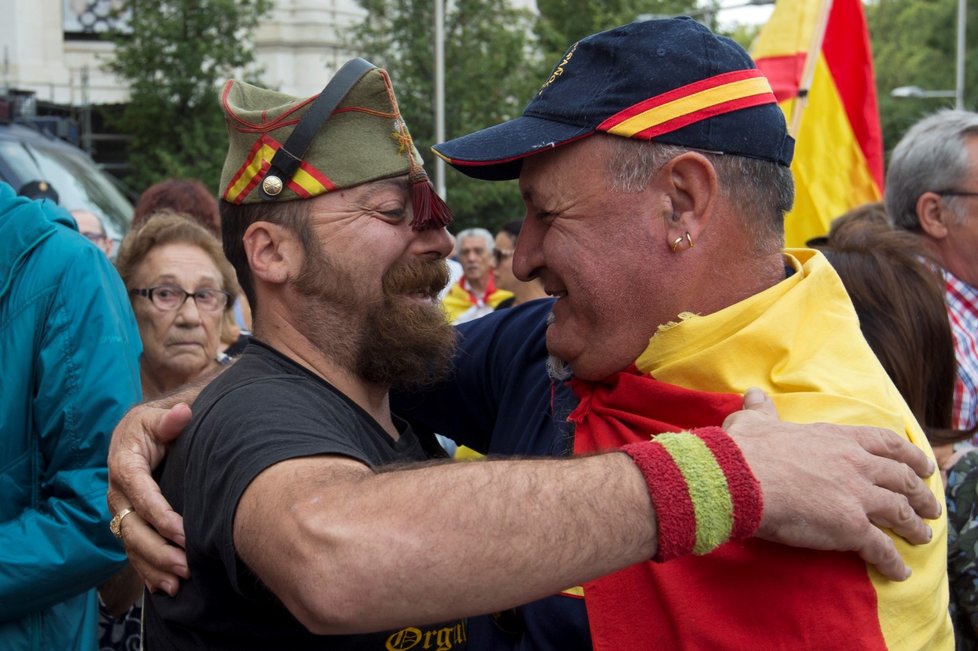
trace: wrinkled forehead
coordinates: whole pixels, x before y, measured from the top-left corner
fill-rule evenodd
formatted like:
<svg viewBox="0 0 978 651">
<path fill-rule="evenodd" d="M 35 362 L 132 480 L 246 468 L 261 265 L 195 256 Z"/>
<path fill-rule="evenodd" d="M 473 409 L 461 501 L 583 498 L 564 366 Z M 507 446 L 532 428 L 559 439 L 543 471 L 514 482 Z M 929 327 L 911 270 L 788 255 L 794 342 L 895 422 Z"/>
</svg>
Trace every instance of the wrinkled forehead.
<svg viewBox="0 0 978 651">
<path fill-rule="evenodd" d="M 461 239 L 459 245 L 459 250 L 461 254 L 473 252 L 480 255 L 487 253 L 489 248 L 483 237 L 475 235 L 471 235 Z"/>
</svg>

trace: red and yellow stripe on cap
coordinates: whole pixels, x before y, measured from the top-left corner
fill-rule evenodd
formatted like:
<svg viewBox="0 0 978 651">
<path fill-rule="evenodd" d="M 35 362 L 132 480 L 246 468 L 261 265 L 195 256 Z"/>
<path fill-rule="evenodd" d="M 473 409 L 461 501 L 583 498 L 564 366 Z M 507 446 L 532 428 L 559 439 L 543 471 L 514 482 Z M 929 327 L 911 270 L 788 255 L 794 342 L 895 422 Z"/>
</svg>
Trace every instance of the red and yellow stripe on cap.
<svg viewBox="0 0 978 651">
<path fill-rule="evenodd" d="M 264 133 L 255 143 L 246 157 L 245 162 L 232 178 L 222 198 L 229 203 L 240 204 L 263 179 L 270 166 L 270 161 L 281 144 Z M 286 181 L 286 186 L 302 199 L 308 198 L 334 190 L 336 186 L 330 179 L 303 160 L 292 178 Z"/>
<path fill-rule="evenodd" d="M 778 102 L 767 79 L 759 70 L 749 69 L 724 73 L 666 92 L 633 105 L 615 114 L 598 125 L 597 130 L 618 136 L 648 140 L 711 117 L 751 107 Z"/>
</svg>

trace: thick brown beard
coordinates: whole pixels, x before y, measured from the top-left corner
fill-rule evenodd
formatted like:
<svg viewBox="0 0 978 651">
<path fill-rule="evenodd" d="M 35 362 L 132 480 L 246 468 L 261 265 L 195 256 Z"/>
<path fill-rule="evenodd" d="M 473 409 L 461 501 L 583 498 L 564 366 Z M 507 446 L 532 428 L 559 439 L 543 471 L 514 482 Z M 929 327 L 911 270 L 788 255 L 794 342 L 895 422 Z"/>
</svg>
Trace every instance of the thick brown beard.
<svg viewBox="0 0 978 651">
<path fill-rule="evenodd" d="M 383 278 L 383 298 L 368 307 L 359 343 L 355 369 L 358 376 L 370 382 L 402 389 L 409 389 L 431 384 L 445 378 L 451 370 L 455 344 L 455 334 L 444 313 L 434 302 L 440 290 L 448 281 L 449 275 L 447 265 L 443 260 L 431 261 L 417 260 L 390 268 Z M 404 296 L 419 293 L 433 299 L 430 305 L 419 304 L 405 300 Z"/>
<path fill-rule="evenodd" d="M 409 294 L 421 294 L 434 298 L 449 279 L 447 264 L 442 260 L 416 260 L 395 265 L 386 272 L 382 280 L 383 296 L 372 301 L 358 294 L 355 274 L 331 261 L 319 247 L 306 247 L 304 265 L 295 282 L 295 290 L 308 299 L 300 302 L 299 313 L 308 337 L 324 355 L 367 382 L 402 389 L 414 388 L 434 383 L 447 376 L 451 369 L 455 345 L 455 335 L 443 312 L 436 304 L 422 305 L 404 299 Z"/>
</svg>

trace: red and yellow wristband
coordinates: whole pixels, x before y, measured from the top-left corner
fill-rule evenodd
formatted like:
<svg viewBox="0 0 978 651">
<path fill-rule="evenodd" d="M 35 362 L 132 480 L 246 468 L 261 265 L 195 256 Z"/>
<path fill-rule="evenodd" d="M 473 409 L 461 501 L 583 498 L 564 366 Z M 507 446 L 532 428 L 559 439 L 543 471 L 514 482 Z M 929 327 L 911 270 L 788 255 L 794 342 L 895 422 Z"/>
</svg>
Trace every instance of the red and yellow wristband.
<svg viewBox="0 0 978 651">
<path fill-rule="evenodd" d="M 659 434 L 650 441 L 626 445 L 620 449 L 631 457 L 645 478 L 658 522 L 658 546 L 655 561 L 664 561 L 691 553 L 699 555 L 705 554 L 728 541 L 749 538 L 759 527 L 763 510 L 761 487 L 734 441 L 718 426 L 681 432 Z"/>
</svg>

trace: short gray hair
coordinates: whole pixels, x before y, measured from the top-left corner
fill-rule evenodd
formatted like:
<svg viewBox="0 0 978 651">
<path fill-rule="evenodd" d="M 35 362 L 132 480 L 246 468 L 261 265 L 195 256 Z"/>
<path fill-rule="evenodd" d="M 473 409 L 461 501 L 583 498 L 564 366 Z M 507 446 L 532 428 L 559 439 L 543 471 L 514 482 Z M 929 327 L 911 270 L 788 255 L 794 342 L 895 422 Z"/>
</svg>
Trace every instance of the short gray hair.
<svg viewBox="0 0 978 651">
<path fill-rule="evenodd" d="M 688 151 L 696 151 L 709 160 L 717 173 L 721 193 L 735 208 L 749 237 L 756 243 L 755 248 L 759 253 L 771 248 L 782 248 L 784 240 L 784 216 L 792 207 L 794 200 L 794 184 L 790 169 L 776 163 L 742 156 L 693 150 L 680 146 L 613 137 L 609 163 L 612 191 L 638 192 L 644 189 L 653 175 L 671 159 Z"/>
<path fill-rule="evenodd" d="M 459 256 L 463 239 L 471 237 L 478 237 L 484 240 L 486 244 L 487 253 L 492 254 L 494 250 L 494 236 L 486 229 L 477 227 L 463 230 L 457 234 L 456 239 L 455 254 Z"/>
<path fill-rule="evenodd" d="M 964 180 L 968 171 L 968 159 L 965 145 L 967 137 L 978 136 L 978 113 L 947 109 L 928 116 L 911 127 L 893 150 L 885 179 L 884 201 L 887 213 L 897 227 L 909 230 L 919 230 L 920 226 L 916 210 L 917 201 L 923 193 L 949 190 Z M 948 205 L 959 220 L 964 219 L 964 215 L 954 197 L 949 197 Z"/>
</svg>

